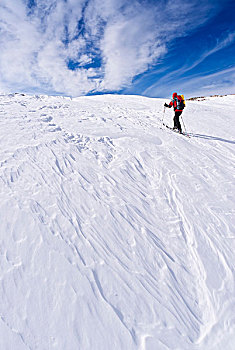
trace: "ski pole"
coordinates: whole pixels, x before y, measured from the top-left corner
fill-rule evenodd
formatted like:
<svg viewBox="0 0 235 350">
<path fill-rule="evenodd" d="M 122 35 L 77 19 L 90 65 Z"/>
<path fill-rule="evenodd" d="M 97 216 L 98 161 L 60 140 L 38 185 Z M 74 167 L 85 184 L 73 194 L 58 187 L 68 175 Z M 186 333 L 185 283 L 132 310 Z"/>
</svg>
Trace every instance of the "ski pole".
<svg viewBox="0 0 235 350">
<path fill-rule="evenodd" d="M 166 107 L 164 105 L 164 109 L 161 123 L 162 124 L 161 127 L 163 126 L 163 122 L 165 113 L 165 109 Z"/>
<path fill-rule="evenodd" d="M 183 119 L 182 115 L 181 118 L 183 123 L 184 129 L 186 133 L 187 135 L 187 133 Z"/>
</svg>

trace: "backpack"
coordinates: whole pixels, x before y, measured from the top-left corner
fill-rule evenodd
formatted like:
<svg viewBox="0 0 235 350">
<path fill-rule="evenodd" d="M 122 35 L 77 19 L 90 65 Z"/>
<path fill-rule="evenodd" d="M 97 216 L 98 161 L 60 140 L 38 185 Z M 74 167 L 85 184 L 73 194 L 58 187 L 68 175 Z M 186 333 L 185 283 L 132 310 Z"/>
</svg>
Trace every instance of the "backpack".
<svg viewBox="0 0 235 350">
<path fill-rule="evenodd" d="M 184 105 L 184 108 L 186 106 L 185 102 L 184 95 L 180 95 L 183 101 Z"/>
<path fill-rule="evenodd" d="M 179 96 L 178 95 L 176 99 L 175 99 L 177 103 L 177 107 L 175 107 L 179 110 L 183 110 L 185 107 L 185 102 L 184 97 L 183 95 L 179 95 Z M 179 97 L 181 98 L 179 100 L 178 96 Z"/>
</svg>

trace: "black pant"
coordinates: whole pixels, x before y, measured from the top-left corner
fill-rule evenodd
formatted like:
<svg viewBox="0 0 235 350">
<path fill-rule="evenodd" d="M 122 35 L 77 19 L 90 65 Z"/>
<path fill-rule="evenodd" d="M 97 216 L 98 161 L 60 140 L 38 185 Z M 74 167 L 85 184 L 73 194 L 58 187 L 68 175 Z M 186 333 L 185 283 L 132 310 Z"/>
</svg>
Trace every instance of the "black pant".
<svg viewBox="0 0 235 350">
<path fill-rule="evenodd" d="M 175 111 L 174 122 L 174 128 L 177 128 L 180 132 L 182 131 L 181 126 L 179 119 L 179 118 L 182 113 L 182 111 L 178 112 Z"/>
</svg>

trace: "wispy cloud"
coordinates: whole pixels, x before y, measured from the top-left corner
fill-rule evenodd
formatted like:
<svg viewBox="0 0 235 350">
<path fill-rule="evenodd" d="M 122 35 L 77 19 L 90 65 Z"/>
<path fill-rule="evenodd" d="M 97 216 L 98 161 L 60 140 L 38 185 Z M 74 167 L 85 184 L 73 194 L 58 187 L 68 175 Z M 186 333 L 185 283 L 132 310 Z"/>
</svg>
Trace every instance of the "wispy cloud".
<svg viewBox="0 0 235 350">
<path fill-rule="evenodd" d="M 186 77 L 177 77 L 173 75 L 174 73 L 171 74 L 171 78 L 167 81 L 162 80 L 161 85 L 156 85 L 144 93 L 149 96 L 154 96 L 169 97 L 172 92 L 176 91 L 180 93 L 184 93 L 186 98 L 190 97 L 199 96 L 206 96 L 216 94 L 228 94 L 235 93 L 235 66 L 219 70 L 216 72 L 209 72 L 211 71 L 191 75 Z"/>
<path fill-rule="evenodd" d="M 207 58 L 217 52 L 232 44 L 235 40 L 235 32 L 229 32 L 231 33 L 227 33 L 226 36 L 220 39 L 216 39 L 216 42 L 213 48 L 209 48 L 202 54 L 200 56 L 195 62 L 188 67 L 184 67 L 181 69 L 185 72 L 184 73 L 191 70 L 196 67 L 201 63 Z"/>
<path fill-rule="evenodd" d="M 207 47 L 207 49 L 203 52 L 198 54 L 194 60 L 190 61 L 190 64 L 187 63 L 181 67 L 173 70 L 167 73 L 145 89 L 144 94 L 151 96 L 169 94 L 169 91 L 180 89 L 186 94 L 191 95 L 199 92 L 200 89 L 208 94 L 216 92 L 216 89 L 221 89 L 223 87 L 225 92 L 230 90 L 230 92 L 235 90 L 234 76 L 229 77 L 229 72 L 233 72 L 233 68 L 225 69 L 220 69 L 214 73 L 202 71 L 201 73 L 195 73 L 194 67 L 195 69 L 209 57 L 223 49 L 234 43 L 235 39 L 235 32 L 233 31 L 221 35 L 221 38 L 214 38 L 214 46 Z M 217 82 L 209 81 L 216 77 L 218 77 Z M 206 85 L 203 84 L 207 81 Z"/>
<path fill-rule="evenodd" d="M 143 73 L 152 65 L 156 63 L 167 51 L 168 44 L 176 37 L 185 35 L 189 31 L 208 20 L 217 7 L 214 1 L 206 1 L 203 7 L 198 0 L 191 1 L 187 0 L 164 1 L 138 0 L 129 1 L 125 0 L 42 0 L 38 1 L 14 0 L 1 0 L 0 8 L 0 89 L 8 90 L 53 92 L 75 96 L 94 91 L 100 91 L 119 90 L 128 85 L 136 75 Z"/>
<path fill-rule="evenodd" d="M 193 77 L 190 81 L 186 79 L 182 80 L 181 85 L 183 91 L 188 91 L 188 96 L 200 96 L 204 91 L 204 95 L 223 94 L 235 92 L 235 67 L 231 67 L 212 73 L 209 72 L 203 75 L 199 74 Z"/>
</svg>

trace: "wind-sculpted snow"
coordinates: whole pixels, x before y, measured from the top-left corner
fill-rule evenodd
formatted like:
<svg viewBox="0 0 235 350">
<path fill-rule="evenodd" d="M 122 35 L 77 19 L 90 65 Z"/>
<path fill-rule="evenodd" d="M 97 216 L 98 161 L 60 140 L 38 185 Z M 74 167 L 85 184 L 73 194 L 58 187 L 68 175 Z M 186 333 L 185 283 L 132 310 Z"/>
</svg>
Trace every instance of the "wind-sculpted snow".
<svg viewBox="0 0 235 350">
<path fill-rule="evenodd" d="M 190 139 L 162 127 L 162 119 L 172 126 L 172 109 L 163 113 L 163 100 L 132 96 L 101 96 L 74 98 L 17 95 L 0 96 L 0 232 L 1 236 L 0 257 L 1 278 L 0 283 L 0 349 L 123 350 L 155 350 L 234 349 L 235 339 L 235 241 L 234 173 L 235 153 L 234 120 L 235 96 L 231 96 L 188 102 L 183 117 Z"/>
</svg>

